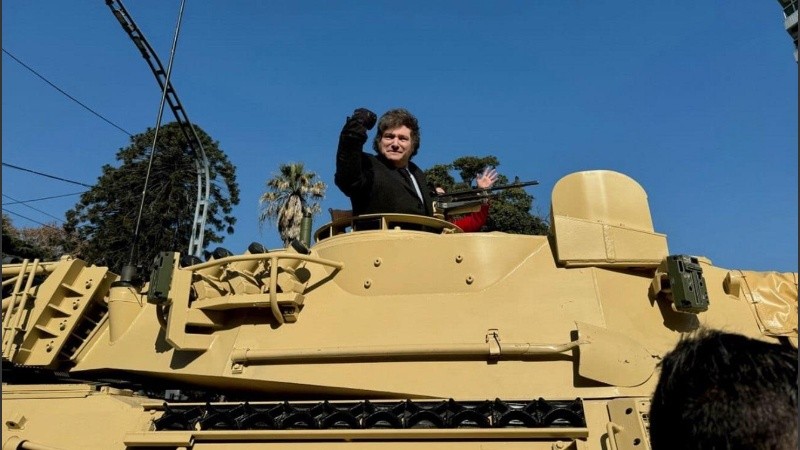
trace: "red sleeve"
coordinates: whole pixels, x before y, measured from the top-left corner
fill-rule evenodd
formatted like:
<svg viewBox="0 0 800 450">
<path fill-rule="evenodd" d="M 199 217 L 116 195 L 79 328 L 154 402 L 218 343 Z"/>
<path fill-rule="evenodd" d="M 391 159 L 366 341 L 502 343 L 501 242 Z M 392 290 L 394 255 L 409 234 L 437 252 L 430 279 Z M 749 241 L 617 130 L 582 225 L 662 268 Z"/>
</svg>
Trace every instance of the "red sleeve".
<svg viewBox="0 0 800 450">
<path fill-rule="evenodd" d="M 452 221 L 452 223 L 460 227 L 465 232 L 476 232 L 480 230 L 487 221 L 489 210 L 489 204 L 483 203 L 479 211 L 471 213 L 460 218 Z"/>
</svg>

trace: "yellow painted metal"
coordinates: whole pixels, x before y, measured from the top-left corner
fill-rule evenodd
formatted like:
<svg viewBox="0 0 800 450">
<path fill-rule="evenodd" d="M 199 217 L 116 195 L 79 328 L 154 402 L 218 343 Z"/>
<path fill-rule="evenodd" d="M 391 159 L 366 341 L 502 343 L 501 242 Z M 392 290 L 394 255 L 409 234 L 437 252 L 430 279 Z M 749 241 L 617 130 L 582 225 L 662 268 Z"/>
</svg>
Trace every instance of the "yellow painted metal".
<svg viewBox="0 0 800 450">
<path fill-rule="evenodd" d="M 646 194 L 639 184 L 625 175 L 611 171 L 598 170 L 572 174 L 560 179 L 553 189 L 551 205 L 551 225 L 555 233 L 555 248 L 558 260 L 566 266 L 600 266 L 655 267 L 668 255 L 666 235 L 654 232 Z"/>
<path fill-rule="evenodd" d="M 760 272 L 737 270 L 732 270 L 726 276 L 724 282 L 725 291 L 730 295 L 741 298 L 750 305 L 757 323 L 764 334 L 771 336 L 779 336 L 796 337 L 798 330 L 798 282 L 797 273 Z"/>
<path fill-rule="evenodd" d="M 137 430 L 146 431 L 150 429 L 153 414 L 140 406 L 146 398 L 136 396 L 129 391 L 107 388 L 97 388 L 86 385 L 56 385 L 16 386 L 3 384 L 2 432 L 4 448 L 21 448 L 11 446 L 13 442 L 28 442 L 29 448 L 45 448 L 69 450 L 88 449 L 124 449 L 123 440 L 125 433 Z"/>
<path fill-rule="evenodd" d="M 516 343 L 505 343 L 501 345 L 488 335 L 484 344 L 468 343 L 378 346 L 338 347 L 299 349 L 275 349 L 263 350 L 235 349 L 231 354 L 231 362 L 241 363 L 307 361 L 355 360 L 388 361 L 400 359 L 407 360 L 434 360 L 446 357 L 455 359 L 480 357 L 489 360 L 505 359 L 516 357 L 531 357 L 537 355 L 553 355 L 565 352 L 579 346 L 579 341 L 556 344 Z"/>
<path fill-rule="evenodd" d="M 15 297 L 12 302 L 16 307 L 7 312 L 8 320 L 4 322 L 3 333 L 4 331 L 3 356 L 8 359 L 12 358 L 16 352 L 19 344 L 17 339 L 20 335 L 20 331 L 24 331 L 22 324 L 22 318 L 26 316 L 28 312 L 26 308 L 28 300 L 32 297 L 31 289 L 38 267 L 39 259 L 34 259 L 31 270 L 27 274 L 25 286 L 24 290 L 19 291 L 20 283 L 16 284 L 13 294 Z"/>
<path fill-rule="evenodd" d="M 127 434 L 125 440 L 127 445 L 139 446 L 154 442 L 168 442 L 174 445 L 196 445 L 201 442 L 272 441 L 280 440 L 287 441 L 328 441 L 332 440 L 355 441 L 378 441 L 382 440 L 427 441 L 459 439 L 465 441 L 471 440 L 524 439 L 554 439 L 587 438 L 588 430 L 584 428 L 525 428 L 469 429 L 400 429 L 334 430 L 287 430 L 267 431 L 255 430 L 207 431 L 203 430 L 188 432 L 183 431 L 173 432 L 145 433 Z"/>
<path fill-rule="evenodd" d="M 608 440 L 611 448 L 618 450 L 650 450 L 649 431 L 649 420 L 650 398 L 620 398 L 608 402 L 608 408 L 610 420 L 607 427 Z"/>
<path fill-rule="evenodd" d="M 126 283 L 127 284 L 116 286 L 112 286 L 109 291 L 108 307 L 109 309 L 109 335 L 110 343 L 113 344 L 129 327 L 134 319 L 139 313 L 145 302 L 144 296 L 137 292 L 134 287 Z"/>
<path fill-rule="evenodd" d="M 618 386 L 637 386 L 643 384 L 654 374 L 657 361 L 656 355 L 651 354 L 637 342 L 633 340 L 624 334 L 578 321 L 577 326 L 579 335 L 582 341 L 580 348 L 580 361 L 578 367 L 579 374 L 586 378 Z"/>
<path fill-rule="evenodd" d="M 50 367 L 80 379 L 110 373 L 120 380 L 130 376 L 187 384 L 199 390 L 249 392 L 262 398 L 332 400 L 453 399 L 464 401 L 546 399 L 583 401 L 586 424 L 584 428 L 523 430 L 295 430 L 209 430 L 153 431 L 153 421 L 163 413 L 159 400 L 92 388 L 3 385 L 3 444 L 22 441 L 67 449 L 149 447 L 200 449 L 304 447 L 561 449 L 607 450 L 632 448 L 627 435 L 636 429 L 616 406 L 649 398 L 657 380 L 656 362 L 685 334 L 706 326 L 767 340 L 786 339 L 797 343 L 797 275 L 720 268 L 697 254 L 709 296 L 709 310 L 697 314 L 674 311 L 659 266 L 668 253 L 665 236 L 654 231 L 644 189 L 627 176 L 605 170 L 568 175 L 557 184 L 552 196 L 553 230 L 551 236 L 527 236 L 502 233 L 465 233 L 438 219 L 395 215 L 340 219 L 320 228 L 307 256 L 291 249 L 221 258 L 188 267 L 173 267 L 165 298 L 152 303 L 143 300 L 148 287 L 110 288 L 117 275 L 75 259 L 44 264 L 46 273 L 28 263 L 3 269 L 4 288 L 12 292 L 4 301 L 4 363 Z M 86 442 L 65 437 L 88 423 L 104 425 Z M 58 411 L 72 411 L 67 419 Z"/>
<path fill-rule="evenodd" d="M 106 267 L 88 266 L 82 260 L 64 259 L 52 268 L 52 273 L 40 284 L 33 286 L 37 263 L 21 271 L 28 281 L 23 289 L 16 287 L 9 300 L 15 307 L 5 311 L 3 320 L 4 326 L 4 358 L 19 364 L 56 368 L 59 352 L 71 357 L 78 346 L 87 341 L 96 328 L 82 329 L 76 332 L 81 323 L 89 319 L 94 325 L 105 321 L 106 297 L 110 284 L 117 278 Z M 15 296 L 25 301 L 12 301 Z M 70 348 L 64 348 L 69 342 Z"/>
</svg>

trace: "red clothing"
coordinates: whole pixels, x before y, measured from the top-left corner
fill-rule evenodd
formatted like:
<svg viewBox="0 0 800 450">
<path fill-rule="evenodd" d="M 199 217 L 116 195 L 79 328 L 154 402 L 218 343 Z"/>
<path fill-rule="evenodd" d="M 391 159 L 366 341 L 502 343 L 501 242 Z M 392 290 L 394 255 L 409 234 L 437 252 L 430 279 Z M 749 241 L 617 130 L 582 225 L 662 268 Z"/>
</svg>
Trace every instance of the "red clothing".
<svg viewBox="0 0 800 450">
<path fill-rule="evenodd" d="M 461 228 L 465 232 L 476 232 L 480 230 L 486 222 L 489 212 L 489 203 L 485 203 L 481 205 L 480 210 L 451 221 L 454 224 Z"/>
</svg>

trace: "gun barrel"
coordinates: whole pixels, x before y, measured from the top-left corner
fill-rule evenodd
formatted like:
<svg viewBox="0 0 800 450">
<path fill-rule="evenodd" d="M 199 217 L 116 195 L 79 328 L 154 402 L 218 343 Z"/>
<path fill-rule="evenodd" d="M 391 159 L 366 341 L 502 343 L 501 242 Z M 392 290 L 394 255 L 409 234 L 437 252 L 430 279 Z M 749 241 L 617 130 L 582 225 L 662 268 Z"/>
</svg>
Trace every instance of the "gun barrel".
<svg viewBox="0 0 800 450">
<path fill-rule="evenodd" d="M 482 188 L 468 189 L 456 191 L 439 195 L 434 197 L 436 201 L 456 201 L 463 199 L 459 197 L 468 196 L 473 196 L 483 192 L 490 192 L 510 189 L 513 188 L 518 188 L 540 184 L 535 180 L 532 181 L 519 182 L 503 185 L 495 186 L 488 188 Z"/>
</svg>

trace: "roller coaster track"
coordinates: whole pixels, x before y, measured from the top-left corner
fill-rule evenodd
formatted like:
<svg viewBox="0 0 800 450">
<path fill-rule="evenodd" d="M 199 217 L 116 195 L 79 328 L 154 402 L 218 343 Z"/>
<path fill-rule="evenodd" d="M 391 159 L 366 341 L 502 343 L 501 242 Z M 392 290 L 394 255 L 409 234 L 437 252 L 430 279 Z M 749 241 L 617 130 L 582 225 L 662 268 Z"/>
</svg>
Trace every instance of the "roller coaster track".
<svg viewBox="0 0 800 450">
<path fill-rule="evenodd" d="M 165 93 L 166 101 L 172 111 L 189 146 L 189 150 L 194 157 L 197 175 L 197 198 L 194 218 L 188 251 L 189 255 L 200 256 L 203 248 L 205 226 L 207 217 L 210 192 L 210 185 L 209 164 L 202 144 L 184 109 L 179 100 L 177 95 L 159 58 L 131 17 L 120 0 L 105 0 L 107 4 L 125 31 L 139 50 L 151 69 L 161 89 Z"/>
</svg>

